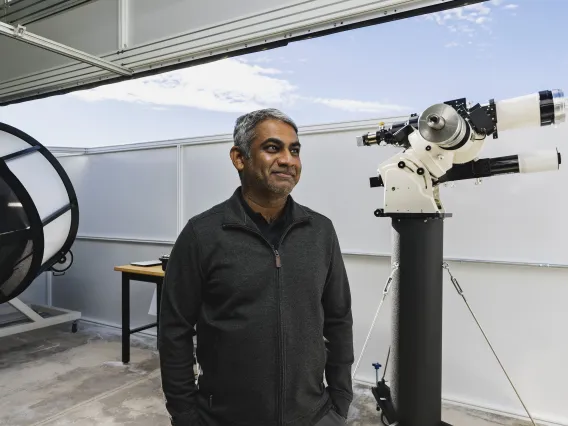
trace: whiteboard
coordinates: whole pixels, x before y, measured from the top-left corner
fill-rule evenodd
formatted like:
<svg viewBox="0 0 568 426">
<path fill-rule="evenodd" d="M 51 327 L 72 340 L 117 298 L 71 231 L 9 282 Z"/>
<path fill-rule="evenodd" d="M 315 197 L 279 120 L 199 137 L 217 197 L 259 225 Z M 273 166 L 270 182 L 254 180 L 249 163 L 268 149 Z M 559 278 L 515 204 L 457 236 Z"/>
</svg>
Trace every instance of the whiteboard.
<svg viewBox="0 0 568 426">
<path fill-rule="evenodd" d="M 219 0 L 97 0 L 26 25 L 27 32 L 49 39 L 126 68 L 126 76 L 40 49 L 12 37 L 14 31 L 10 30 L 5 34 L 0 33 L 0 55 L 3 65 L 0 69 L 0 106 L 8 104 L 88 88 L 132 78 L 150 75 L 206 62 L 282 46 L 292 42 L 395 20 L 489 0 L 241 0 L 237 1 Z M 5 22 L 13 27 L 20 22 Z M 384 45 L 392 40 L 383 40 Z"/>
<path fill-rule="evenodd" d="M 177 149 L 174 147 L 143 150 L 61 157 L 57 158 L 68 174 L 77 194 L 79 206 L 79 236 L 167 241 L 174 241 L 177 235 Z"/>
<path fill-rule="evenodd" d="M 559 171 L 533 174 L 498 176 L 483 180 L 481 185 L 475 185 L 473 180 L 457 182 L 455 187 L 441 187 L 442 202 L 452 217 L 445 220 L 445 257 L 478 260 L 568 264 L 568 251 L 563 248 L 568 238 L 568 222 L 564 217 L 568 207 L 568 196 L 564 196 L 568 183 L 568 160 L 566 160 Z M 389 218 L 376 218 L 373 211 L 383 206 L 383 188 L 370 188 L 369 178 L 375 175 L 379 164 L 400 150 L 392 147 L 357 147 L 356 137 L 372 130 L 343 130 L 338 128 L 329 131 L 300 133 L 303 169 L 301 180 L 292 193 L 295 200 L 327 216 L 334 222 L 343 253 L 391 254 L 391 223 Z M 229 158 L 230 142 L 183 147 L 183 195 L 184 221 L 231 196 L 240 183 L 236 172 Z M 526 151 L 558 147 L 568 157 L 568 146 L 562 146 L 568 139 L 568 124 L 563 126 L 503 132 L 497 140 L 489 138 L 481 158 L 515 154 Z"/>
</svg>

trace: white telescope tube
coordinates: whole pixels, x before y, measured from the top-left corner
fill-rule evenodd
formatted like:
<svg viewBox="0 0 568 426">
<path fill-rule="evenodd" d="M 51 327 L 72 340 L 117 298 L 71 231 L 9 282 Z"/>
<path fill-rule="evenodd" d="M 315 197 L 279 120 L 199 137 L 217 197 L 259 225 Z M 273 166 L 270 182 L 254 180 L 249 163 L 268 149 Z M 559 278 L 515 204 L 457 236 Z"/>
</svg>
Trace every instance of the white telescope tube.
<svg viewBox="0 0 568 426">
<path fill-rule="evenodd" d="M 495 102 L 495 107 L 497 119 L 497 132 L 528 127 L 537 127 L 560 123 L 564 122 L 566 117 L 567 102 L 562 90 L 555 89 L 553 90 L 546 90 L 531 94 L 503 100 Z"/>
<path fill-rule="evenodd" d="M 558 170 L 561 162 L 560 154 L 555 150 L 548 150 L 544 151 L 538 151 L 518 154 L 519 173 L 530 173 L 550 171 Z"/>
</svg>

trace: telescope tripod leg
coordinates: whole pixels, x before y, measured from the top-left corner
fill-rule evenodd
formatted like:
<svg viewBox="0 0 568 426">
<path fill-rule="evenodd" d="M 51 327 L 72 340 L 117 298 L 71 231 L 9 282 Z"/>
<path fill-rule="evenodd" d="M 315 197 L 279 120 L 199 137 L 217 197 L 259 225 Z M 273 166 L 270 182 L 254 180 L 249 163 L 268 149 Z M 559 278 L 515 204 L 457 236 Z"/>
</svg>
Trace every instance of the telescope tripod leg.
<svg viewBox="0 0 568 426">
<path fill-rule="evenodd" d="M 474 320 L 499 364 L 511 386 L 518 398 L 526 413 L 530 419 L 531 423 L 536 426 L 536 423 L 526 405 L 512 381 L 503 364 L 497 354 L 493 346 L 489 340 L 485 332 L 477 318 L 465 296 L 464 292 L 456 278 L 455 278 L 451 272 L 448 264 L 444 261 L 443 268 L 446 269 L 457 292 L 461 296 L 464 301 Z"/>
</svg>

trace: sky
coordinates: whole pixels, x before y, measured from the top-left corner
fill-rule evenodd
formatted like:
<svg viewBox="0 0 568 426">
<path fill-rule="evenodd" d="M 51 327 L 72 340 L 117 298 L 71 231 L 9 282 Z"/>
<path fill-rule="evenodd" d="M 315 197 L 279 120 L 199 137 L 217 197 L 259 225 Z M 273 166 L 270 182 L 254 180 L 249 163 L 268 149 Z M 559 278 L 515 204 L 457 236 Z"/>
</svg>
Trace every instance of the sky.
<svg viewBox="0 0 568 426">
<path fill-rule="evenodd" d="M 484 3 L 290 44 L 285 47 L 144 78 L 0 108 L 0 121 L 13 125 L 32 135 L 46 146 L 89 147 L 232 133 L 235 120 L 241 114 L 264 107 L 276 107 L 287 113 L 300 125 L 386 118 L 420 112 L 432 104 L 465 96 L 475 103 L 524 95 L 542 90 L 559 88 L 568 91 L 568 49 L 564 43 L 568 0 L 492 0 Z"/>
</svg>

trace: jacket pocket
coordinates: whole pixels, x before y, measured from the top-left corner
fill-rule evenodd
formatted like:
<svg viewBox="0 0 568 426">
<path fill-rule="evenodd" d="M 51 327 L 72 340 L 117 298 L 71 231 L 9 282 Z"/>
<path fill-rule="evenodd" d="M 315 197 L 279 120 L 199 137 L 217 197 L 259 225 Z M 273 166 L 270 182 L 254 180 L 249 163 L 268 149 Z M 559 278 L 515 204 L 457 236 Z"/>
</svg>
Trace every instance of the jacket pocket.
<svg viewBox="0 0 568 426">
<path fill-rule="evenodd" d="M 342 425 L 347 424 L 347 422 L 345 418 L 339 414 L 335 405 L 332 405 L 332 407 L 330 411 L 330 415 L 334 417 L 339 423 L 336 423 Z"/>
</svg>

